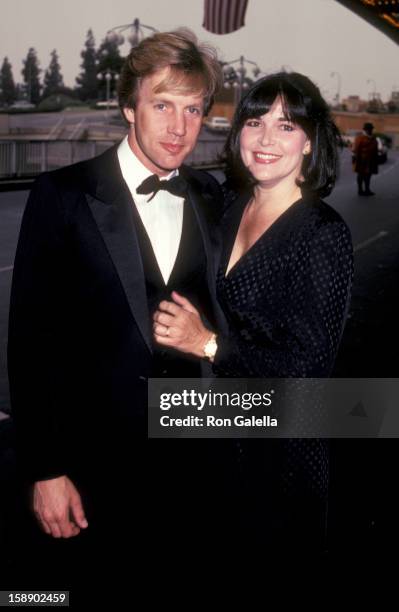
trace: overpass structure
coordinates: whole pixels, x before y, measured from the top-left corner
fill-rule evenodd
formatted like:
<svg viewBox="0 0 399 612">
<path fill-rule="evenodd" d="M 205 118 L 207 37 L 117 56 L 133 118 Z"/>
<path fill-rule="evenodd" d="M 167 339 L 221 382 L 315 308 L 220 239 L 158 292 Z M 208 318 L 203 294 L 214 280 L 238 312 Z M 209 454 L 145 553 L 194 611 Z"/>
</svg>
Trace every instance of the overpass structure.
<svg viewBox="0 0 399 612">
<path fill-rule="evenodd" d="M 370 24 L 388 36 L 388 37 L 399 45 L 399 0 L 338 0 L 336 1 L 358 15 Z"/>
</svg>

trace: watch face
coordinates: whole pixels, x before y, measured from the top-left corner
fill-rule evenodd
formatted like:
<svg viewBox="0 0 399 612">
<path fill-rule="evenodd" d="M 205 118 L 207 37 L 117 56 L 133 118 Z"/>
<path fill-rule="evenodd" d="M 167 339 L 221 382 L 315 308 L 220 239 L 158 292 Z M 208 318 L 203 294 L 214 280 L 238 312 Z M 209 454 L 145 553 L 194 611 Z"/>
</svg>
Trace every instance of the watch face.
<svg viewBox="0 0 399 612">
<path fill-rule="evenodd" d="M 208 340 L 204 347 L 204 353 L 206 357 L 210 358 L 214 357 L 217 349 L 217 345 L 216 341 L 215 336 L 212 336 L 210 340 Z"/>
</svg>

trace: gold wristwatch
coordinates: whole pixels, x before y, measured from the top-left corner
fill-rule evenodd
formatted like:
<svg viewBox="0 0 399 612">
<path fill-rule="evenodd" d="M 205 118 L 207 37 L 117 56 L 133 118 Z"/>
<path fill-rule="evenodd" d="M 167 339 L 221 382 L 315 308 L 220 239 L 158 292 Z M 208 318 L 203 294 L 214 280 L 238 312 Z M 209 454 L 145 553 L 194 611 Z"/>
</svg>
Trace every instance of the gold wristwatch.
<svg viewBox="0 0 399 612">
<path fill-rule="evenodd" d="M 214 359 L 218 346 L 216 340 L 216 334 L 213 333 L 206 343 L 204 344 L 203 348 L 203 352 L 205 357 L 212 361 Z"/>
</svg>

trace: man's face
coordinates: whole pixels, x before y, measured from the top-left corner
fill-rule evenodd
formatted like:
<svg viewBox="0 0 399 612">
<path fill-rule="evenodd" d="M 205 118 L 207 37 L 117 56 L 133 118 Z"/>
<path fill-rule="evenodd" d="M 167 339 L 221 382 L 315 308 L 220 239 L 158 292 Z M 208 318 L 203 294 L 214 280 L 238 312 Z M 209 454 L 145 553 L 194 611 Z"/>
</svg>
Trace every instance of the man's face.
<svg viewBox="0 0 399 612">
<path fill-rule="evenodd" d="M 124 112 L 126 119 L 132 124 L 129 133 L 129 143 L 132 150 L 141 162 L 152 172 L 162 176 L 179 167 L 187 156 L 194 148 L 201 128 L 204 109 L 204 100 L 202 95 L 195 94 L 183 95 L 169 92 L 155 93 L 154 90 L 165 77 L 169 69 L 165 68 L 143 79 L 138 91 L 135 110 L 125 108 Z"/>
</svg>

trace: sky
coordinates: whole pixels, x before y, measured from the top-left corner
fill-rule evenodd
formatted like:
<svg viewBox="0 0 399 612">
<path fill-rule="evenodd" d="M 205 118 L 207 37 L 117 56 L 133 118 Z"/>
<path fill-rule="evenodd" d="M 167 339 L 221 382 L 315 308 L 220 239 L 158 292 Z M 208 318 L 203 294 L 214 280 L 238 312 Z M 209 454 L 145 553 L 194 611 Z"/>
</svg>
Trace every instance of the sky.
<svg viewBox="0 0 399 612">
<path fill-rule="evenodd" d="M 7 55 L 12 64 L 14 79 L 21 82 L 22 62 L 31 46 L 36 49 L 42 69 L 47 69 L 50 59 L 50 52 L 55 48 L 58 52 L 65 84 L 75 86 L 75 77 L 79 74 L 80 54 L 89 28 L 93 29 L 97 47 L 109 28 L 123 24 L 130 24 L 135 18 L 159 30 L 169 30 L 179 26 L 191 27 L 199 38 L 216 46 L 223 61 L 233 61 L 241 55 L 257 63 L 264 73 L 284 68 L 305 73 L 318 84 L 327 100 L 331 101 L 337 93 L 339 81 L 341 98 L 351 95 L 358 95 L 367 100 L 372 91 L 380 93 L 383 100 L 388 100 L 393 89 L 399 90 L 399 46 L 373 27 L 334 0 L 249 0 L 245 27 L 234 33 L 222 36 L 209 33 L 202 26 L 204 0 L 198 0 L 63 0 L 2 0 L 2 14 L 0 24 L 0 62 Z M 124 55 L 129 51 L 126 43 L 121 49 Z"/>
</svg>

